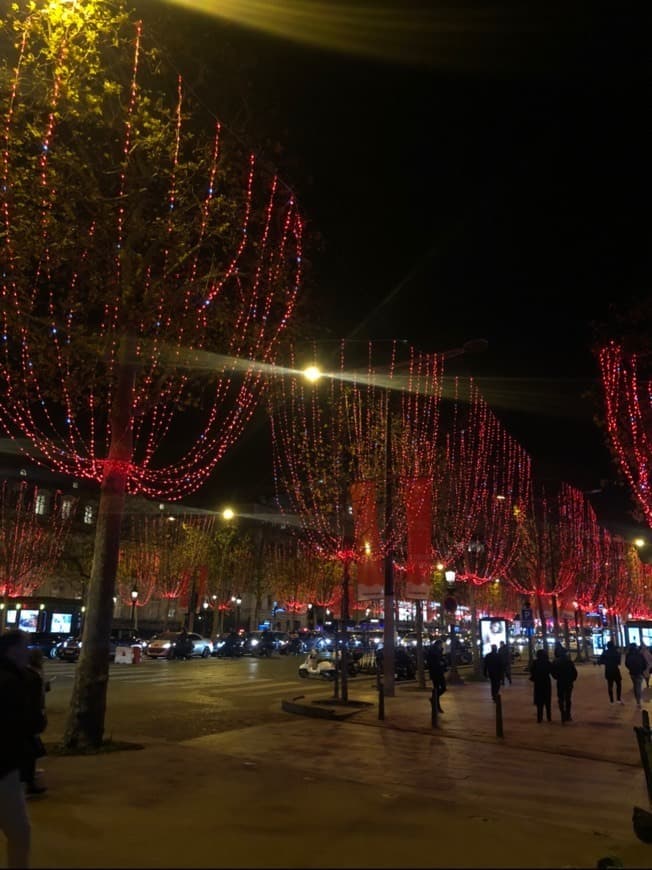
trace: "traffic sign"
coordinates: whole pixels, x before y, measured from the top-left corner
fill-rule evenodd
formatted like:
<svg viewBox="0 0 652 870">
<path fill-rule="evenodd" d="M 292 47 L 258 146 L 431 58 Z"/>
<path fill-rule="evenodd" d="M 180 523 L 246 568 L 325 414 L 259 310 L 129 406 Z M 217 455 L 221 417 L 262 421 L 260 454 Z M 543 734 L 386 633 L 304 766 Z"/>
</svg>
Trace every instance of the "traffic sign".
<svg viewBox="0 0 652 870">
<path fill-rule="evenodd" d="M 532 626 L 534 621 L 533 618 L 533 610 L 530 608 L 523 607 L 521 611 L 521 620 L 525 627 Z"/>
</svg>

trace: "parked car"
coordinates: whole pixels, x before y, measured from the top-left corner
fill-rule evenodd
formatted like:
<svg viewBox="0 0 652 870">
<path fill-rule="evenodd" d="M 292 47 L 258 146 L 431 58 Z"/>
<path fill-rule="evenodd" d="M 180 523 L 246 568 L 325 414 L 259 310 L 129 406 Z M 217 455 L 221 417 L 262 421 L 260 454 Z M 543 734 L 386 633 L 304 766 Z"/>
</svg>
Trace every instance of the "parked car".
<svg viewBox="0 0 652 870">
<path fill-rule="evenodd" d="M 263 631 L 258 631 L 248 632 L 245 638 L 243 646 L 243 655 L 261 656 L 273 652 L 277 652 L 281 654 L 287 654 L 290 642 L 289 634 L 282 632 L 268 630 L 268 642 L 272 645 L 265 648 L 263 638 Z"/>
<path fill-rule="evenodd" d="M 147 645 L 145 651 L 147 655 L 152 658 L 173 658 L 175 646 L 180 634 L 178 631 L 168 631 L 155 636 Z M 213 651 L 213 645 L 210 639 L 203 637 L 196 633 L 188 633 L 188 637 L 192 643 L 192 649 L 191 656 L 206 658 L 210 656 Z"/>
<path fill-rule="evenodd" d="M 56 659 L 58 654 L 59 647 L 62 646 L 69 637 L 66 633 L 60 633 L 34 632 L 28 636 L 28 649 L 40 649 L 45 657 L 51 659 Z"/>
<path fill-rule="evenodd" d="M 225 657 L 232 658 L 242 656 L 246 637 L 242 634 L 233 633 L 224 633 L 218 636 L 213 643 L 213 655 L 217 657 Z"/>
<path fill-rule="evenodd" d="M 124 630 L 116 630 L 111 633 L 109 644 L 109 658 L 112 662 L 115 658 L 116 648 L 120 646 L 140 647 L 143 651 L 147 642 L 130 631 Z M 66 641 L 57 648 L 57 657 L 64 661 L 75 662 L 79 658 L 82 644 L 81 637 L 69 637 Z"/>
</svg>

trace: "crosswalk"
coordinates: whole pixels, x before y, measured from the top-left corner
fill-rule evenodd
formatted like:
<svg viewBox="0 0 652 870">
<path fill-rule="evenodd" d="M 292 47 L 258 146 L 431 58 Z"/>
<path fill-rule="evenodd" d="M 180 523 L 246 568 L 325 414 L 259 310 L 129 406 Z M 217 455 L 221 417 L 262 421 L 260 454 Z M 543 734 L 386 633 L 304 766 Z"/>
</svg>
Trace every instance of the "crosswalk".
<svg viewBox="0 0 652 870">
<path fill-rule="evenodd" d="M 154 662 L 146 661 L 138 665 L 110 665 L 109 690 L 114 686 L 133 686 L 138 689 L 155 688 L 170 688 L 199 690 L 208 688 L 217 689 L 225 696 L 243 694 L 259 697 L 265 695 L 290 697 L 302 694 L 321 694 L 330 690 L 326 681 L 306 680 L 298 677 L 286 678 L 275 678 L 271 676 L 262 676 L 233 665 L 214 662 Z M 47 664 L 45 670 L 46 679 L 58 678 L 51 682 L 52 692 L 58 694 L 58 690 L 70 690 L 76 667 L 73 663 L 51 663 Z"/>
</svg>

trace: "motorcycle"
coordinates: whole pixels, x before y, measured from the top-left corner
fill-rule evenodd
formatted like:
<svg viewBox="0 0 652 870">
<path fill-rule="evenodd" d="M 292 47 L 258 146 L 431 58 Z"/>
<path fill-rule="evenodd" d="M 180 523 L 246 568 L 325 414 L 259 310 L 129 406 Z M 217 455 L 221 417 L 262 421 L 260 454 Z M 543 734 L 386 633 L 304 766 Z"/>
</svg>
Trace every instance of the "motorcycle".
<svg viewBox="0 0 652 870">
<path fill-rule="evenodd" d="M 303 678 L 308 678 L 312 677 L 332 680 L 335 678 L 336 670 L 334 662 L 330 659 L 321 658 L 312 651 L 298 668 L 299 676 Z"/>
</svg>

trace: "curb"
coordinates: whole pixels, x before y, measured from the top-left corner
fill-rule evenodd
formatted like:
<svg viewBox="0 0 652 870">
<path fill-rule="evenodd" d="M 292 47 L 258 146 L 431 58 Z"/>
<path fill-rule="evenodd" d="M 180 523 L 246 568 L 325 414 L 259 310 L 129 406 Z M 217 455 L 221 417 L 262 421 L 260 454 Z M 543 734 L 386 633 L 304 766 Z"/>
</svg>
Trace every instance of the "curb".
<svg viewBox="0 0 652 870">
<path fill-rule="evenodd" d="M 360 712 L 362 708 L 358 708 L 342 712 L 331 707 L 317 706 L 312 706 L 308 704 L 297 703 L 298 699 L 289 700 L 283 699 L 281 702 L 281 707 L 284 712 L 315 718 L 321 718 L 333 721 L 346 720 L 356 713 Z"/>
</svg>

